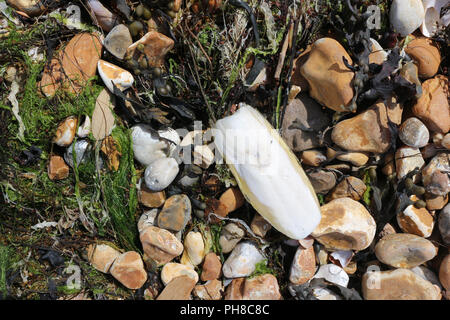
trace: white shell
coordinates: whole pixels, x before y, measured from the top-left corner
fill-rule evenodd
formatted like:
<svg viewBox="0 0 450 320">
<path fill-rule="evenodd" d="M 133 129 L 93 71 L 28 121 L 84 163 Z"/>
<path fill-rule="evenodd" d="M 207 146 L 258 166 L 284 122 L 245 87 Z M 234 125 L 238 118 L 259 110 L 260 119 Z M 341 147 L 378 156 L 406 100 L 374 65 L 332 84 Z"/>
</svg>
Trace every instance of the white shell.
<svg viewBox="0 0 450 320">
<path fill-rule="evenodd" d="M 131 135 L 132 139 L 133 149 L 135 159 L 142 164 L 147 166 L 156 160 L 161 158 L 165 158 L 167 154 L 166 150 L 167 146 L 166 142 L 160 140 L 156 137 L 152 137 L 149 125 L 140 124 L 133 127 Z"/>
<path fill-rule="evenodd" d="M 438 29 L 438 28 L 448 25 L 448 20 L 446 25 L 440 18 L 440 12 L 443 6 L 450 2 L 447 0 L 423 0 L 423 6 L 425 11 L 425 15 L 424 20 L 420 28 L 421 31 L 424 36 L 429 37 L 434 36 Z"/>
<path fill-rule="evenodd" d="M 158 132 L 160 136 L 173 142 L 174 143 L 164 142 L 167 145 L 169 145 L 168 150 L 169 148 L 168 156 L 173 157 L 174 153 L 181 141 L 180 137 L 177 132 L 177 131 L 169 127 L 163 130 L 159 130 Z"/>
<path fill-rule="evenodd" d="M 155 191 L 161 191 L 168 187 L 173 181 L 179 172 L 179 168 L 178 164 L 175 159 L 171 158 L 162 158 L 153 162 L 146 168 L 145 173 L 145 181 L 146 185 L 150 190 Z"/>
<path fill-rule="evenodd" d="M 299 163 L 296 157 L 276 131 L 258 111 L 250 106 L 241 103 L 239 110 L 232 115 L 217 121 L 213 134 L 216 148 L 224 158 L 237 181 L 240 188 L 246 198 L 258 212 L 262 216 L 275 228 L 290 238 L 298 240 L 307 237 L 319 224 L 321 217 L 320 209 L 316 195 L 310 182 Z"/>
<path fill-rule="evenodd" d="M 132 86 L 134 79 L 130 72 L 117 66 L 103 60 L 98 60 L 98 71 L 103 81 L 106 86 L 110 91 L 110 92 L 114 92 L 112 83 L 117 86 L 119 90 L 123 91 L 128 88 Z"/>
<path fill-rule="evenodd" d="M 408 35 L 413 32 L 422 25 L 424 20 L 425 14 L 424 8 L 421 0 L 393 0 L 390 10 L 389 17 L 390 22 L 394 31 L 400 33 L 403 37 Z"/>
</svg>

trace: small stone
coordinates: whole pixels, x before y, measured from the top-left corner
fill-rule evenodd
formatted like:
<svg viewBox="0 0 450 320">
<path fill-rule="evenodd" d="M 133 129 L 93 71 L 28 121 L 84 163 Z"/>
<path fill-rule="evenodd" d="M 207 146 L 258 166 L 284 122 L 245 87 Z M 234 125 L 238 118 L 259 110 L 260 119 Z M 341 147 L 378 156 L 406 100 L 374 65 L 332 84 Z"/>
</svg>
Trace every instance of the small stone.
<svg viewBox="0 0 450 320">
<path fill-rule="evenodd" d="M 137 225 L 139 233 L 141 232 L 145 229 L 150 226 L 154 226 L 156 217 L 157 217 L 158 211 L 157 209 L 152 209 L 154 210 L 147 211 L 142 214 L 139 220 Z"/>
<path fill-rule="evenodd" d="M 372 42 L 371 52 L 369 55 L 369 64 L 373 63 L 381 65 L 383 62 L 387 60 L 388 55 L 386 51 L 384 51 L 380 44 L 374 39 L 370 38 L 371 44 Z"/>
<path fill-rule="evenodd" d="M 12 6 L 16 9 L 25 13 L 31 17 L 39 16 L 41 14 L 46 10 L 46 8 L 43 4 L 43 1 L 39 0 L 7 0 L 8 5 Z"/>
<path fill-rule="evenodd" d="M 237 225 L 233 223 L 227 223 L 229 224 L 225 225 L 221 231 L 221 234 L 219 239 L 219 243 L 224 254 L 231 252 L 240 241 L 241 241 L 245 234 L 245 231 L 242 229 Z"/>
<path fill-rule="evenodd" d="M 53 141 L 53 142 L 59 146 L 64 147 L 65 147 L 69 146 L 72 142 L 75 136 L 77 128 L 78 121 L 76 117 L 75 116 L 71 116 L 62 121 L 58 126 L 55 137 Z"/>
<path fill-rule="evenodd" d="M 371 243 L 375 235 L 376 227 L 375 221 L 365 207 L 358 202 L 349 198 L 340 198 L 331 201 L 321 207 L 322 218 L 320 223 L 311 235 L 318 241 L 329 248 L 340 250 L 362 250 L 368 247 Z"/>
<path fill-rule="evenodd" d="M 266 221 L 262 216 L 256 213 L 251 223 L 250 227 L 253 232 L 258 236 L 264 238 L 268 231 L 272 228 L 271 224 Z"/>
<path fill-rule="evenodd" d="M 354 95 L 352 84 L 354 73 L 346 67 L 343 61 L 343 56 L 351 66 L 352 60 L 342 45 L 337 41 L 331 38 L 323 38 L 316 41 L 312 46 L 310 51 L 305 58 L 306 60 L 299 68 L 300 73 L 307 81 L 309 85 L 309 95 L 322 105 L 339 112 L 348 111 L 354 111 L 349 106 Z"/>
<path fill-rule="evenodd" d="M 418 67 L 418 72 L 420 77 L 425 79 L 433 77 L 438 71 L 439 66 L 441 61 L 441 57 L 439 49 L 433 42 L 431 39 L 423 37 L 413 39 L 406 47 L 405 51 L 415 62 Z"/>
<path fill-rule="evenodd" d="M 105 244 L 90 244 L 87 249 L 88 255 L 88 259 L 92 266 L 97 270 L 103 273 L 108 273 L 111 267 L 114 262 L 121 254 L 120 252 L 113 248 Z"/>
<path fill-rule="evenodd" d="M 137 252 L 131 251 L 122 254 L 115 260 L 110 270 L 111 275 L 120 282 L 126 287 L 130 289 L 138 289 L 143 286 L 147 279 L 147 274 L 144 268 L 144 264 L 140 256 Z"/>
<path fill-rule="evenodd" d="M 445 149 L 450 150 L 450 133 L 447 133 L 444 137 L 441 142 L 442 147 L 447 148 Z"/>
<path fill-rule="evenodd" d="M 166 188 L 173 182 L 179 172 L 179 168 L 178 164 L 174 158 L 161 158 L 156 160 L 149 165 L 147 167 L 144 174 L 145 176 L 145 181 L 147 188 L 155 192 L 164 190 Z"/>
<path fill-rule="evenodd" d="M 66 150 L 64 154 L 64 159 L 67 164 L 71 167 L 73 168 L 74 166 L 74 152 L 75 154 L 75 160 L 78 166 L 81 164 L 86 162 L 90 155 L 91 148 L 88 141 L 86 140 L 76 140 L 78 141 L 72 143 Z"/>
<path fill-rule="evenodd" d="M 321 170 L 315 170 L 310 172 L 306 172 L 307 176 L 309 179 L 313 187 L 315 192 L 321 194 L 325 194 L 329 192 L 336 184 L 336 175 L 335 173 L 331 171 Z"/>
<path fill-rule="evenodd" d="M 98 67 L 98 71 L 105 85 L 111 93 L 114 93 L 113 84 L 121 91 L 123 91 L 128 88 L 132 86 L 134 79 L 131 73 L 126 70 L 119 67 L 108 62 L 103 60 L 99 60 L 97 65 Z"/>
<path fill-rule="evenodd" d="M 424 20 L 425 14 L 424 8 L 421 0 L 393 0 L 390 8 L 389 17 L 390 23 L 394 32 L 400 33 L 401 36 L 404 37 L 415 31 L 416 29 L 420 27 Z"/>
<path fill-rule="evenodd" d="M 370 152 L 378 154 L 386 152 L 389 148 L 391 144 L 391 135 L 387 120 L 386 106 L 381 101 L 365 111 L 349 119 L 341 121 L 336 125 L 332 132 L 331 138 L 338 146 L 348 151 L 365 152 Z"/>
<path fill-rule="evenodd" d="M 397 233 L 395 229 L 390 223 L 386 223 L 385 225 L 379 234 L 379 238 L 382 238 L 389 234 L 393 234 Z"/>
<path fill-rule="evenodd" d="M 87 3 L 91 12 L 91 16 L 95 17 L 94 22 L 98 24 L 104 31 L 109 32 L 118 22 L 119 18 L 105 7 L 103 5 L 100 1 L 96 0 L 88 0 Z"/>
<path fill-rule="evenodd" d="M 429 132 L 425 125 L 418 119 L 414 117 L 408 119 L 400 126 L 399 133 L 399 137 L 402 142 L 411 147 L 416 148 L 421 148 L 425 146 L 428 142 L 430 137 Z"/>
<path fill-rule="evenodd" d="M 334 264 L 344 268 L 349 264 L 354 255 L 353 251 L 349 250 L 345 251 L 346 250 L 339 250 L 333 252 L 329 255 L 330 261 Z"/>
<path fill-rule="evenodd" d="M 215 253 L 211 252 L 210 251 L 205 257 L 202 267 L 201 280 L 203 281 L 207 281 L 217 279 L 219 278 L 221 274 L 222 264 L 219 258 Z"/>
<path fill-rule="evenodd" d="M 398 148 L 395 154 L 395 158 L 397 178 L 400 180 L 404 177 L 410 172 L 416 169 L 420 170 L 425 163 L 423 159 L 419 149 L 403 146 L 405 147 Z M 418 174 L 414 174 L 412 178 L 415 183 L 418 182 Z"/>
<path fill-rule="evenodd" d="M 230 255 L 225 262 L 222 269 L 223 273 L 225 277 L 230 278 L 246 277 L 253 273 L 255 269 L 257 263 L 263 261 L 264 257 L 259 251 L 256 246 L 249 242 L 242 242 L 237 245 L 233 250 Z"/>
<path fill-rule="evenodd" d="M 439 278 L 440 282 L 445 289 L 446 291 L 450 291 L 450 256 L 448 253 L 445 258 L 442 261 L 440 265 L 439 274 Z"/>
<path fill-rule="evenodd" d="M 302 164 L 303 164 L 316 167 L 319 166 L 327 160 L 327 159 L 326 155 L 322 152 L 318 150 L 306 150 L 308 151 L 303 151 L 301 156 Z"/>
<path fill-rule="evenodd" d="M 363 181 L 357 178 L 352 176 L 348 176 L 341 181 L 326 197 L 327 202 L 335 199 L 348 197 L 358 202 L 362 197 L 367 188 L 367 187 Z"/>
<path fill-rule="evenodd" d="M 295 255 L 291 266 L 290 271 L 289 281 L 296 285 L 300 285 L 305 283 L 311 279 L 314 275 L 316 270 L 316 260 L 314 250 L 312 246 L 307 249 L 304 249 L 300 247 L 297 250 Z"/>
<path fill-rule="evenodd" d="M 416 235 L 427 238 L 431 235 L 434 226 L 434 222 L 433 218 L 426 208 L 417 208 L 413 205 L 409 205 L 405 210 L 397 215 L 397 221 L 400 227 L 404 232 Z"/>
<path fill-rule="evenodd" d="M 86 85 L 87 81 L 96 74 L 97 64 L 101 56 L 102 46 L 98 36 L 88 33 L 82 33 L 73 37 L 64 48 L 44 69 L 41 81 L 37 84 L 46 97 L 51 97 L 61 88 L 65 91 L 72 93 L 80 93 Z"/>
<path fill-rule="evenodd" d="M 50 180 L 61 180 L 67 178 L 69 174 L 69 166 L 65 163 L 63 158 L 60 156 L 56 155 L 52 155 L 49 162 L 48 167 L 48 176 Z"/>
<path fill-rule="evenodd" d="M 202 234 L 199 232 L 190 231 L 185 237 L 184 244 L 185 253 L 187 253 L 187 257 L 189 262 L 192 266 L 196 266 L 200 264 L 205 256 L 205 245 L 203 239 Z"/>
<path fill-rule="evenodd" d="M 156 160 L 162 158 L 169 156 L 169 147 L 167 142 L 162 140 L 157 137 L 154 129 L 148 125 L 143 124 L 139 124 L 131 128 L 131 136 L 133 144 L 133 150 L 134 158 L 142 164 L 147 166 Z"/>
<path fill-rule="evenodd" d="M 280 300 L 281 296 L 278 283 L 276 277 L 271 274 L 265 274 L 249 279 L 245 280 L 243 293 L 242 300 Z"/>
<path fill-rule="evenodd" d="M 423 94 L 417 101 L 412 110 L 415 116 L 421 119 L 426 125 L 429 130 L 440 133 L 445 134 L 450 130 L 450 109 L 448 101 L 448 78 L 441 75 L 425 81 L 422 85 Z"/>
<path fill-rule="evenodd" d="M 157 298 L 156 300 L 191 300 L 190 296 L 192 291 L 195 287 L 196 281 L 188 276 L 181 276 L 174 279 L 168 284 Z"/>
<path fill-rule="evenodd" d="M 352 163 L 354 166 L 359 167 L 364 165 L 368 162 L 369 158 L 367 154 L 366 153 L 354 152 L 349 152 L 347 153 L 341 154 L 336 157 L 338 160 Z"/>
<path fill-rule="evenodd" d="M 164 59 L 166 54 L 172 49 L 174 45 L 174 41 L 170 38 L 154 30 L 147 33 L 140 39 L 127 48 L 126 56 L 137 60 L 141 54 L 137 49 L 140 44 L 144 44 L 144 53 L 150 67 L 161 67 L 164 63 Z"/>
<path fill-rule="evenodd" d="M 450 244 L 450 205 L 446 205 L 443 210 L 439 213 L 438 225 L 441 236 L 444 242 L 448 245 Z"/>
<path fill-rule="evenodd" d="M 196 285 L 193 291 L 194 296 L 195 296 L 202 300 L 221 300 L 224 289 L 222 282 L 218 280 L 214 279 L 209 281 L 203 285 Z"/>
<path fill-rule="evenodd" d="M 123 24 L 119 24 L 112 29 L 105 38 L 103 42 L 104 45 L 107 50 L 118 59 L 122 60 L 125 56 L 127 48 L 132 44 L 132 39 L 128 27 Z"/>
<path fill-rule="evenodd" d="M 440 300 L 440 293 L 433 284 L 417 275 L 413 272 L 407 269 L 395 269 L 397 270 L 385 271 L 371 271 L 364 274 L 362 278 L 362 292 L 365 300 Z"/>
<path fill-rule="evenodd" d="M 293 151 L 298 152 L 318 147 L 320 146 L 320 142 L 316 132 L 324 130 L 330 122 L 328 115 L 323 112 L 320 105 L 314 100 L 304 93 L 300 93 L 297 98 L 292 100 L 287 106 L 283 118 L 281 130 L 281 134 L 284 140 Z"/>
<path fill-rule="evenodd" d="M 141 182 L 140 186 L 140 190 L 138 192 L 138 198 L 140 203 L 145 206 L 151 208 L 157 208 L 161 207 L 164 203 L 166 199 L 166 196 L 164 191 L 154 192 L 147 188 L 145 184 Z"/>
<path fill-rule="evenodd" d="M 434 195 L 447 196 L 450 191 L 450 179 L 448 174 L 450 171 L 450 157 L 448 153 L 438 153 L 422 170 L 422 181 L 426 191 Z"/>
<path fill-rule="evenodd" d="M 441 210 L 447 204 L 449 199 L 448 195 L 444 196 L 439 196 L 426 193 L 425 194 L 426 208 L 430 211 L 437 210 Z"/>
<path fill-rule="evenodd" d="M 223 193 L 219 199 L 220 202 L 226 206 L 229 213 L 234 211 L 238 209 L 244 205 L 245 201 L 245 199 L 241 191 L 237 188 L 232 187 L 228 189 Z"/>
<path fill-rule="evenodd" d="M 168 284 L 174 279 L 181 276 L 187 276 L 194 280 L 196 284 L 198 281 L 198 276 L 197 272 L 193 269 L 193 267 L 178 263 L 174 263 L 170 262 L 170 263 L 165 264 L 161 271 L 161 279 L 164 285 Z"/>
<path fill-rule="evenodd" d="M 401 233 L 399 234 L 390 234 L 381 239 L 375 246 L 375 253 L 379 261 L 396 268 L 413 268 L 435 257 L 437 253 L 434 245 L 430 241 L 418 236 L 410 234 Z"/>
<path fill-rule="evenodd" d="M 343 267 L 343 269 L 348 275 L 352 275 L 356 273 L 357 269 L 357 263 L 355 261 L 351 261 L 346 267 Z"/>
<path fill-rule="evenodd" d="M 176 232 L 181 231 L 185 226 L 191 217 L 191 212 L 192 208 L 191 203 L 188 197 L 183 194 L 178 195 L 174 195 L 167 199 L 158 217 L 158 226 L 161 228 Z"/>
<path fill-rule="evenodd" d="M 183 250 L 183 244 L 170 232 L 164 229 L 159 228 L 154 226 L 151 226 L 144 229 L 140 234 L 140 240 L 142 244 L 144 253 L 159 265 L 165 264 L 169 262 L 174 258 L 182 254 Z"/>
<path fill-rule="evenodd" d="M 209 146 L 207 145 L 197 145 L 195 146 L 194 147 L 193 153 L 194 159 L 193 164 L 197 165 L 202 168 L 205 169 L 209 168 L 214 162 L 215 160 L 215 156 L 213 152 Z"/>
<path fill-rule="evenodd" d="M 323 278 L 327 281 L 344 287 L 347 287 L 349 281 L 349 277 L 348 275 L 343 269 L 336 265 L 332 264 L 327 264 L 321 266 L 318 271 L 314 276 L 314 278 Z"/>
</svg>

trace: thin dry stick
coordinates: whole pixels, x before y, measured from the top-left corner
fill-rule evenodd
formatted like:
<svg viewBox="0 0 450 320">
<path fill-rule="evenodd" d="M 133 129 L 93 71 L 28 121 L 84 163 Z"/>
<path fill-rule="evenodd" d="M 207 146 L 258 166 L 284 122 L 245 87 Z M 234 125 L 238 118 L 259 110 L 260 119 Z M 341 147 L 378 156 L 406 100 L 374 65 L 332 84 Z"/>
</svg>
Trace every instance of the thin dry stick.
<svg viewBox="0 0 450 320">
<path fill-rule="evenodd" d="M 292 35 L 294 24 L 293 26 L 292 21 L 290 21 L 289 24 L 289 29 L 284 41 L 280 55 L 274 78 L 275 78 L 275 80 L 279 81 L 281 73 L 284 63 L 287 49 L 288 49 L 289 40 L 291 39 L 291 33 Z"/>
</svg>

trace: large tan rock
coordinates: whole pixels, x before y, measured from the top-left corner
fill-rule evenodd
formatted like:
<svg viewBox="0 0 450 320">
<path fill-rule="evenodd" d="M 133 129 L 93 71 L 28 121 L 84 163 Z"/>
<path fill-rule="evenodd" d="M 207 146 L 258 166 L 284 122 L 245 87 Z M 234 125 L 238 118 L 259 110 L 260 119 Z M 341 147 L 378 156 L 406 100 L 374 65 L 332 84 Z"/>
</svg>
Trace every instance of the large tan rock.
<svg viewBox="0 0 450 320">
<path fill-rule="evenodd" d="M 430 131 L 446 134 L 450 129 L 450 110 L 448 100 L 448 78 L 444 76 L 440 75 L 425 81 L 422 85 L 423 94 L 417 101 L 412 110 L 415 116 L 419 118 L 423 121 Z"/>
<path fill-rule="evenodd" d="M 145 254 L 154 261 L 157 265 L 161 265 L 165 264 L 169 262 L 174 258 L 182 254 L 183 250 L 183 245 L 173 234 L 166 230 L 153 226 L 149 226 L 143 230 L 140 234 L 140 240 L 142 244 Z"/>
<path fill-rule="evenodd" d="M 352 60 L 342 45 L 332 38 L 323 38 L 318 40 L 313 44 L 304 64 L 300 67 L 299 71 L 309 84 L 309 94 L 321 104 L 333 110 L 342 112 L 345 111 L 355 111 L 348 108 L 354 95 L 353 88 L 351 82 L 355 74 L 345 66 L 343 60 L 344 56 L 351 65 Z"/>
<path fill-rule="evenodd" d="M 92 77 L 96 74 L 97 64 L 101 56 L 102 46 L 98 36 L 88 33 L 82 33 L 75 36 L 70 40 L 65 48 L 59 52 L 58 56 L 51 60 L 50 64 L 46 66 L 41 80 L 37 85 L 47 97 L 53 96 L 57 90 L 61 88 L 66 91 L 72 93 L 80 93 L 86 84 L 88 79 Z"/>
<path fill-rule="evenodd" d="M 108 273 L 111 267 L 115 260 L 119 257 L 121 253 L 115 249 L 105 244 L 92 244 L 87 247 L 88 260 L 95 269 L 99 271 L 104 273 Z"/>
<path fill-rule="evenodd" d="M 217 279 L 220 277 L 221 273 L 222 264 L 219 258 L 215 253 L 211 252 L 206 255 L 202 266 L 201 280 L 203 281 L 207 281 Z"/>
<path fill-rule="evenodd" d="M 120 282 L 126 287 L 130 289 L 138 289 L 143 286 L 147 279 L 147 274 L 144 268 L 144 264 L 141 257 L 138 253 L 133 251 L 129 251 L 120 255 L 115 261 L 112 266 L 110 270 L 111 275 Z"/>
<path fill-rule="evenodd" d="M 188 197 L 182 193 L 178 195 L 174 195 L 167 199 L 164 204 L 163 208 L 158 217 L 158 226 L 165 229 L 177 232 L 183 229 L 191 215 L 191 203 Z"/>
<path fill-rule="evenodd" d="M 384 153 L 388 150 L 391 144 L 391 134 L 388 125 L 388 120 L 386 111 L 386 107 L 383 102 L 379 102 L 360 114 L 352 118 L 339 122 L 333 130 L 331 135 L 333 142 L 343 149 L 351 151 L 362 152 Z"/>
<path fill-rule="evenodd" d="M 430 38 L 421 37 L 413 40 L 409 43 L 405 49 L 405 52 L 414 60 L 418 67 L 418 73 L 421 78 L 430 78 L 434 76 L 437 72 L 441 61 L 441 58 L 439 49 L 436 45 Z"/>
<path fill-rule="evenodd" d="M 430 282 L 421 278 L 420 276 L 407 269 L 397 269 L 390 271 L 375 271 L 364 273 L 362 280 L 362 291 L 364 299 L 369 300 L 440 300 L 440 290 Z"/>
<path fill-rule="evenodd" d="M 318 241 L 329 248 L 340 250 L 362 250 L 368 247 L 371 243 L 375 235 L 376 229 L 376 225 L 374 220 L 370 214 L 364 206 L 358 202 L 349 198 L 340 198 L 331 201 L 321 207 L 322 218 L 320 223 L 311 235 Z"/>
<path fill-rule="evenodd" d="M 437 252 L 432 242 L 416 235 L 403 233 L 397 234 L 389 234 L 382 238 L 375 246 L 375 253 L 379 261 L 396 268 L 412 268 L 432 259 L 436 256 Z"/>
<path fill-rule="evenodd" d="M 161 279 L 164 285 L 166 285 L 172 281 L 174 279 L 180 276 L 187 276 L 193 279 L 197 283 L 199 278 L 197 273 L 194 269 L 193 267 L 185 265 L 178 263 L 174 263 L 170 262 L 170 263 L 165 264 L 161 271 Z"/>
</svg>

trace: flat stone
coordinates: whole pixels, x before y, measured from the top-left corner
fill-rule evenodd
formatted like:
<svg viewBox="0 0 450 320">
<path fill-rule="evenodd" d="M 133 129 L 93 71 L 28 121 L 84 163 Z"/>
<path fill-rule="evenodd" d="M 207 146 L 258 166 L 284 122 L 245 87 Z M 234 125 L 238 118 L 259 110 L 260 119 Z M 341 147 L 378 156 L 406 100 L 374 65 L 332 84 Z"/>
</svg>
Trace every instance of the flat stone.
<svg viewBox="0 0 450 320">
<path fill-rule="evenodd" d="M 67 147 L 68 146 L 72 143 L 76 133 L 78 122 L 77 117 L 73 116 L 71 116 L 62 121 L 58 126 L 56 132 L 53 142 L 59 146 L 63 147 Z"/>
<path fill-rule="evenodd" d="M 224 289 L 222 282 L 216 279 L 214 279 L 209 281 L 203 285 L 196 285 L 193 291 L 193 295 L 197 297 L 202 300 L 221 300 Z"/>
<path fill-rule="evenodd" d="M 446 205 L 443 210 L 439 213 L 438 226 L 441 236 L 444 242 L 448 245 L 450 244 L 450 205 Z"/>
<path fill-rule="evenodd" d="M 245 280 L 243 293 L 242 300 L 280 300 L 281 296 L 278 283 L 276 277 L 271 274 L 265 274 L 249 279 Z"/>
<path fill-rule="evenodd" d="M 362 278 L 362 292 L 365 300 L 440 300 L 440 292 L 433 284 L 417 275 L 413 272 L 407 269 L 395 269 L 397 270 L 385 271 L 371 271 L 364 274 Z"/>
<path fill-rule="evenodd" d="M 348 61 L 351 66 L 352 60 L 342 45 L 337 41 L 331 38 L 323 38 L 314 42 L 304 64 L 299 69 L 300 73 L 307 81 L 309 85 L 309 92 L 310 96 L 323 105 L 333 110 L 341 112 L 346 111 L 353 111 L 348 107 L 354 95 L 352 84 L 354 73 L 346 67 L 343 61 L 343 57 Z"/>
<path fill-rule="evenodd" d="M 169 262 L 174 258 L 182 254 L 183 250 L 183 244 L 170 232 L 164 229 L 159 228 L 154 226 L 151 226 L 144 229 L 140 234 L 140 240 L 142 244 L 145 254 L 159 265 L 165 264 Z"/>
<path fill-rule="evenodd" d="M 264 238 L 267 233 L 272 227 L 270 223 L 265 220 L 262 216 L 256 213 L 253 218 L 250 227 L 253 232 L 258 236 Z"/>
<path fill-rule="evenodd" d="M 415 62 L 418 67 L 418 72 L 420 77 L 425 79 L 433 77 L 438 71 L 439 66 L 441 61 L 441 57 L 439 49 L 436 45 L 431 39 L 423 37 L 419 37 L 409 42 L 405 49 L 405 51 Z"/>
<path fill-rule="evenodd" d="M 390 8 L 389 15 L 389 20 L 393 31 L 400 33 L 401 36 L 404 37 L 413 32 L 420 27 L 424 20 L 425 14 L 424 8 L 421 0 L 393 0 Z"/>
<path fill-rule="evenodd" d="M 233 278 L 246 277 L 253 273 L 255 269 L 257 263 L 264 260 L 264 256 L 260 253 L 256 246 L 249 242 L 241 242 L 235 247 L 223 265 L 222 271 L 225 277 L 229 278 Z"/>
<path fill-rule="evenodd" d="M 157 208 L 161 207 L 164 203 L 166 199 L 166 196 L 164 191 L 152 191 L 146 187 L 145 183 L 141 183 L 140 185 L 140 189 L 138 193 L 138 198 L 140 203 L 145 206 L 151 208 Z"/>
<path fill-rule="evenodd" d="M 175 263 L 170 262 L 166 264 L 165 264 L 161 271 L 161 279 L 164 285 L 168 284 L 174 279 L 181 276 L 187 276 L 194 280 L 197 284 L 199 278 L 197 273 L 194 269 L 193 267 L 184 265 L 185 264 Z"/>
<path fill-rule="evenodd" d="M 115 260 L 119 257 L 121 253 L 115 249 L 105 244 L 92 244 L 88 246 L 87 251 L 88 255 L 88 259 L 92 266 L 97 270 L 103 273 L 108 273 L 111 267 Z"/>
<path fill-rule="evenodd" d="M 110 270 L 111 275 L 129 289 L 138 289 L 143 286 L 147 279 L 147 273 L 144 268 L 144 264 L 141 257 L 138 253 L 133 251 L 129 251 L 120 255 L 114 262 Z"/>
<path fill-rule="evenodd" d="M 72 93 L 80 93 L 85 86 L 88 80 L 96 74 L 97 64 L 101 56 L 102 46 L 98 36 L 88 33 L 82 33 L 73 37 L 68 43 L 64 49 L 59 52 L 57 56 L 51 60 L 50 64 L 45 67 L 41 80 L 37 85 L 47 97 L 51 97 L 55 94 L 57 90 L 61 88 L 65 91 Z"/>
<path fill-rule="evenodd" d="M 195 280 L 187 276 L 181 276 L 174 279 L 168 284 L 157 298 L 156 300 L 191 300 L 191 293 L 195 286 L 196 282 Z"/>
<path fill-rule="evenodd" d="M 347 274 L 343 269 L 336 265 L 332 264 L 327 264 L 321 266 L 318 271 L 314 276 L 314 278 L 322 278 L 329 282 L 345 287 L 347 287 L 349 281 L 349 277 Z"/>
<path fill-rule="evenodd" d="M 450 109 L 447 97 L 448 87 L 448 78 L 441 75 L 427 80 L 422 83 L 423 94 L 417 101 L 412 110 L 415 116 L 422 120 L 430 131 L 446 134 L 450 129 Z"/>
<path fill-rule="evenodd" d="M 205 258 L 202 267 L 201 280 L 204 281 L 214 280 L 219 278 L 221 274 L 222 264 L 219 258 L 215 253 L 211 252 L 205 256 Z"/>
<path fill-rule="evenodd" d="M 358 202 L 362 197 L 367 188 L 366 184 L 362 180 L 352 176 L 348 176 L 341 181 L 326 197 L 327 202 L 335 199 L 342 198 L 350 198 Z"/>
<path fill-rule="evenodd" d="M 233 187 L 228 189 L 220 196 L 219 201 L 227 207 L 228 211 L 228 212 L 232 212 L 238 209 L 244 205 L 245 201 L 245 199 L 242 193 L 238 188 Z"/>
<path fill-rule="evenodd" d="M 365 152 L 370 152 L 378 154 L 386 152 L 389 148 L 391 144 L 391 134 L 388 126 L 388 122 L 386 110 L 386 106 L 381 101 L 365 111 L 352 118 L 339 122 L 335 127 L 332 132 L 331 138 L 338 146 L 348 151 Z"/>
<path fill-rule="evenodd" d="M 439 274 L 439 279 L 442 285 L 445 289 L 446 291 L 450 291 L 450 256 L 448 253 L 445 258 L 442 261 L 440 265 Z"/>
<path fill-rule="evenodd" d="M 120 90 L 123 91 L 128 88 L 132 86 L 134 79 L 131 73 L 124 69 L 103 60 L 99 60 L 97 65 L 98 67 L 98 71 L 105 85 L 109 90 L 110 92 L 114 93 L 113 84 Z"/>
<path fill-rule="evenodd" d="M 156 160 L 149 165 L 147 167 L 144 174 L 145 183 L 148 189 L 156 192 L 161 191 L 167 188 L 175 179 L 178 174 L 179 170 L 179 166 L 177 162 L 174 158 L 161 158 Z"/>
<path fill-rule="evenodd" d="M 448 195 L 444 196 L 439 196 L 431 194 L 425 193 L 426 208 L 430 211 L 437 210 L 441 210 L 447 204 L 449 199 Z"/>
<path fill-rule="evenodd" d="M 65 163 L 63 158 L 60 156 L 56 155 L 52 155 L 49 162 L 48 167 L 48 176 L 50 180 L 61 180 L 67 178 L 69 175 L 69 166 Z"/>
<path fill-rule="evenodd" d="M 369 157 L 366 153 L 356 152 L 348 152 L 346 153 L 337 155 L 337 159 L 341 161 L 349 162 L 353 165 L 357 167 L 363 166 L 364 165 L 368 162 L 369 158 Z"/>
<path fill-rule="evenodd" d="M 396 268 L 413 268 L 435 257 L 437 253 L 436 249 L 430 241 L 416 235 L 403 233 L 397 234 L 390 234 L 381 239 L 375 246 L 375 253 L 379 261 Z"/>
<path fill-rule="evenodd" d="M 245 231 L 237 225 L 233 223 L 227 223 L 222 229 L 221 234 L 219 239 L 219 243 L 221 247 L 223 253 L 230 253 L 241 240 L 244 236 L 245 235 Z"/>
<path fill-rule="evenodd" d="M 144 44 L 144 53 L 147 60 L 148 66 L 153 67 L 161 67 L 164 63 L 164 59 L 166 54 L 172 49 L 174 45 L 174 41 L 170 38 L 154 30 L 147 33 L 140 39 L 128 47 L 126 54 L 127 59 L 129 57 L 135 59 L 137 62 L 143 54 L 137 49 L 140 44 Z"/>
<path fill-rule="evenodd" d="M 399 137 L 402 142 L 411 147 L 416 148 L 421 148 L 427 145 L 430 137 L 429 132 L 426 126 L 418 118 L 413 117 L 408 119 L 400 126 L 399 133 Z"/>
<path fill-rule="evenodd" d="M 397 179 L 401 179 L 407 175 L 407 174 L 416 169 L 421 169 L 425 162 L 421 154 L 419 149 L 405 146 L 404 147 L 398 148 L 395 154 L 395 159 Z M 418 174 L 414 174 L 412 178 L 415 183 L 418 182 Z"/>
<path fill-rule="evenodd" d="M 314 249 L 311 245 L 309 248 L 305 249 L 301 247 L 298 247 L 291 266 L 290 270 L 289 281 L 296 285 L 300 285 L 305 283 L 311 279 L 314 275 L 316 270 L 316 261 Z"/>
<path fill-rule="evenodd" d="M 105 38 L 103 42 L 104 45 L 107 50 L 118 59 L 123 59 L 125 56 L 127 48 L 132 44 L 132 39 L 128 27 L 123 24 L 119 24 L 112 29 Z"/>
<path fill-rule="evenodd" d="M 327 160 L 327 158 L 325 154 L 321 151 L 317 150 L 307 150 L 302 152 L 301 156 L 302 164 L 312 166 L 318 167 L 319 166 Z"/>
<path fill-rule="evenodd" d="M 313 170 L 315 171 L 306 172 L 307 176 L 309 179 L 313 187 L 315 192 L 321 194 L 325 194 L 333 188 L 336 184 L 336 175 L 335 173 L 331 171 L 321 170 Z"/>
<path fill-rule="evenodd" d="M 362 250 L 368 247 L 374 239 L 376 229 L 376 225 L 374 220 L 370 214 L 364 206 L 358 202 L 349 198 L 340 198 L 331 201 L 321 207 L 322 218 L 320 223 L 311 235 L 318 241 L 329 248 L 341 250 Z"/>
<path fill-rule="evenodd" d="M 161 228 L 176 232 L 181 231 L 190 219 L 192 207 L 189 198 L 183 194 L 178 195 L 174 195 L 167 199 L 158 217 L 158 226 Z"/>
<path fill-rule="evenodd" d="M 317 133 L 325 129 L 330 122 L 329 117 L 321 110 L 321 106 L 314 100 L 304 93 L 300 93 L 297 98 L 292 100 L 287 106 L 284 115 L 281 128 L 281 134 L 284 140 L 293 151 L 298 152 L 318 147 L 321 145 Z"/>
<path fill-rule="evenodd" d="M 413 205 L 409 205 L 405 210 L 397 215 L 397 221 L 400 227 L 404 232 L 416 235 L 427 238 L 430 236 L 433 230 L 434 224 L 433 216 L 429 213 L 427 209 L 423 208 L 417 208 Z"/>
</svg>

